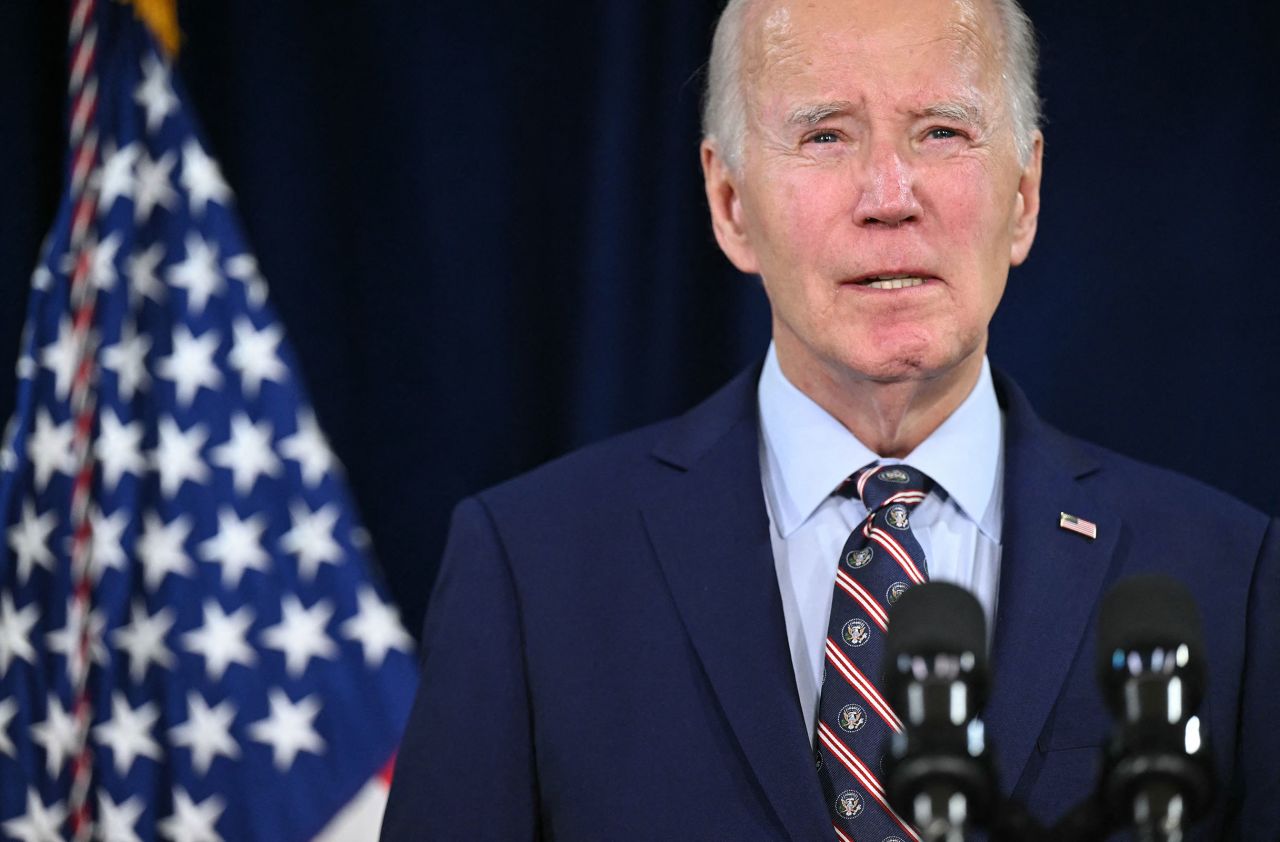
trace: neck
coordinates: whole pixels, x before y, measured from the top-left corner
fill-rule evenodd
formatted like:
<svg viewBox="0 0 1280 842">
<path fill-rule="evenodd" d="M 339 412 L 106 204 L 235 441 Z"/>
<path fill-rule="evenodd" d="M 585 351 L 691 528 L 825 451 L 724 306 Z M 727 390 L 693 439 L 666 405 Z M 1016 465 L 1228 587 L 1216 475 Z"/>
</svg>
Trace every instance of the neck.
<svg viewBox="0 0 1280 842">
<path fill-rule="evenodd" d="M 966 399 L 976 384 L 982 369 L 985 351 L 985 344 L 947 371 L 913 379 L 878 381 L 847 370 L 835 372 L 825 367 L 815 373 L 796 370 L 779 349 L 779 364 L 784 374 L 799 389 L 839 421 L 857 438 L 882 458 L 905 458 L 940 426 Z"/>
</svg>

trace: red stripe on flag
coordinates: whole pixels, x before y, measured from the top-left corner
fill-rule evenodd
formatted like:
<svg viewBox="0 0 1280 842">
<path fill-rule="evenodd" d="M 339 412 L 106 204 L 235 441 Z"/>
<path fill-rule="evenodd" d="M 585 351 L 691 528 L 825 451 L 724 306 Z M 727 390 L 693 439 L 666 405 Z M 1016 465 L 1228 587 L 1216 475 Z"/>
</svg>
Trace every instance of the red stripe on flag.
<svg viewBox="0 0 1280 842">
<path fill-rule="evenodd" d="M 378 774 L 378 778 L 389 787 L 394 777 L 394 772 L 398 755 L 394 753 Z"/>
</svg>

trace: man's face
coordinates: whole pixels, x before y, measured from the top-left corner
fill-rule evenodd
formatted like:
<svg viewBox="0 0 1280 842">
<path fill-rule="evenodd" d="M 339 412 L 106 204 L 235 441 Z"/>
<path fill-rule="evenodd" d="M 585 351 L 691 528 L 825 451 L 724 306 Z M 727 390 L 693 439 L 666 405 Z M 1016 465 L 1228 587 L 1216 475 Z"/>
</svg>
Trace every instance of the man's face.
<svg viewBox="0 0 1280 842">
<path fill-rule="evenodd" d="M 772 307 L 774 337 L 785 372 L 804 389 L 815 381 L 840 382 L 852 377 L 891 381 L 938 377 L 981 360 L 990 320 L 1003 292 L 1009 267 L 1024 260 L 1034 236 L 1038 204 L 1040 138 L 1026 168 L 1019 163 L 1002 83 L 995 12 L 961 0 L 818 0 L 758 4 L 747 14 L 743 74 L 747 97 L 748 124 L 742 166 L 734 173 L 714 146 L 704 144 L 703 159 L 717 239 L 740 270 L 761 274 Z"/>
</svg>

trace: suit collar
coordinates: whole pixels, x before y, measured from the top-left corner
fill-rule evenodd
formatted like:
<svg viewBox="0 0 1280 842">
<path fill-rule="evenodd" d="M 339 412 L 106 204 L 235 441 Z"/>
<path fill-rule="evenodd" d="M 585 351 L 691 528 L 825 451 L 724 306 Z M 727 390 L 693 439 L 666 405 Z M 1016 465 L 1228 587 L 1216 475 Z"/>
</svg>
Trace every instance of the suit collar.
<svg viewBox="0 0 1280 842">
<path fill-rule="evenodd" d="M 1006 377 L 997 373 L 996 385 L 1006 416 L 1005 503 L 1000 582 L 992 657 L 992 696 L 984 715 L 1005 792 L 1012 792 L 1027 763 L 1081 645 L 1110 566 L 1122 524 L 1112 508 L 1096 496 L 1082 480 L 1101 469 L 1096 455 L 1080 442 L 1064 435 L 1038 418 L 1019 389 Z M 1061 528 L 1058 521 L 1063 512 L 1095 522 L 1098 534 L 1096 541 Z"/>
<path fill-rule="evenodd" d="M 759 432 L 755 399 L 758 365 L 740 375 L 718 393 L 678 421 L 667 438 L 655 449 L 654 456 L 674 469 L 641 514 L 687 632 L 731 730 L 781 826 L 795 841 L 828 837 L 831 831 L 795 686 L 762 493 L 758 458 Z"/>
</svg>

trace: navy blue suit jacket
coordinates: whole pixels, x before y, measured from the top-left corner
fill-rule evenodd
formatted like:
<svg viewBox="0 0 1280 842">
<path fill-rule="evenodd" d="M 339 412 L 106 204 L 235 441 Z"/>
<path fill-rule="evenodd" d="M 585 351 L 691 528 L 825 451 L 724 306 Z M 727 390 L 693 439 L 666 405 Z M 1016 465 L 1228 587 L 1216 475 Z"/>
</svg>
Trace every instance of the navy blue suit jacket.
<svg viewBox="0 0 1280 842">
<path fill-rule="evenodd" d="M 459 504 L 429 611 L 423 643 L 424 678 L 404 739 L 384 825 L 383 840 L 826 840 L 833 837 L 796 694 L 759 476 L 756 371 L 748 371 L 685 416 L 581 450 Z M 996 386 L 1007 421 L 1001 578 L 992 657 L 994 688 L 985 716 L 1004 791 L 1025 802 L 1039 819 L 1049 823 L 1093 789 L 1097 760 L 1110 723 L 1093 676 L 1096 608 L 1111 583 L 1137 572 L 1161 571 L 1186 582 L 1200 603 L 1211 664 L 1210 690 L 1203 708 L 1224 790 L 1202 838 L 1277 839 L 1280 830 L 1280 531 L 1277 522 L 1204 485 L 1065 436 L 1037 418 L 1015 386 L 999 377 Z M 1096 522 L 1099 536 L 1092 541 L 1058 527 L 1061 511 Z"/>
</svg>

